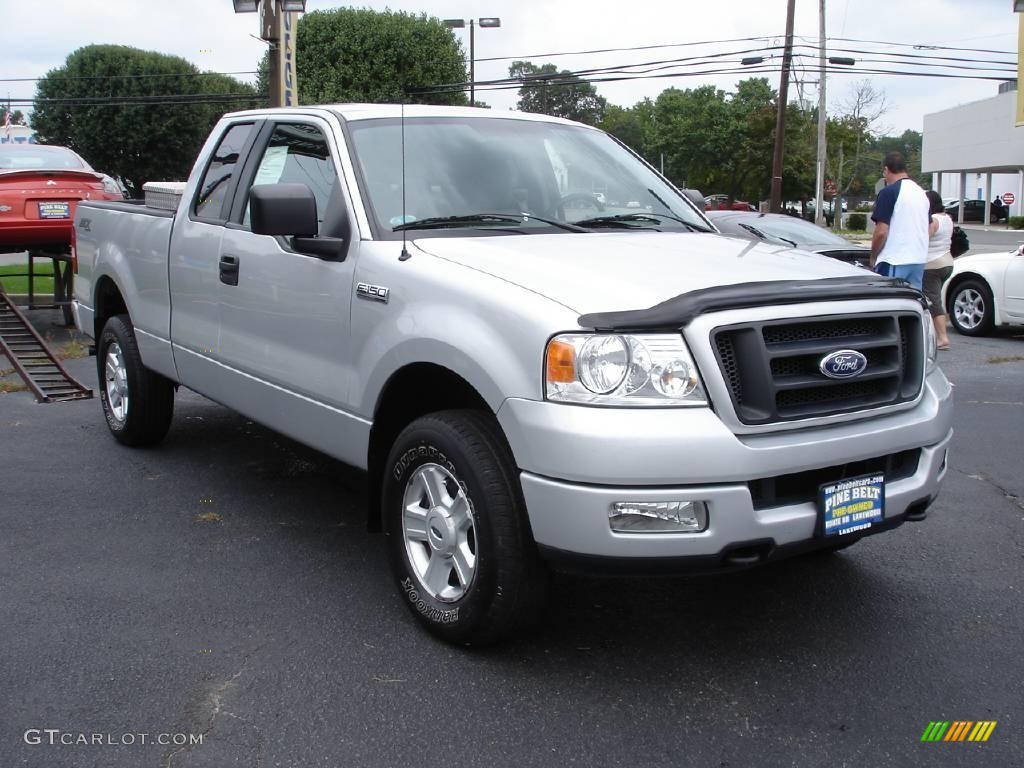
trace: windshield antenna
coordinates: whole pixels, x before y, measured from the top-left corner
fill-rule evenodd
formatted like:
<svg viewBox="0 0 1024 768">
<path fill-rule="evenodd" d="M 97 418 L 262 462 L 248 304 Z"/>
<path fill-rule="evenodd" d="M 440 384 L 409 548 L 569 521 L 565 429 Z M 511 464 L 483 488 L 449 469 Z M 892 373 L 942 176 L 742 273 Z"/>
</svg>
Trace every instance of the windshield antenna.
<svg viewBox="0 0 1024 768">
<path fill-rule="evenodd" d="M 402 100 L 400 104 L 400 122 L 401 144 L 401 171 L 402 223 L 406 224 L 406 179 L 405 156 L 405 126 L 404 117 L 405 93 L 403 92 Z M 405 261 L 412 257 L 406 246 L 406 234 L 407 230 L 402 228 L 402 249 L 399 257 L 399 261 Z"/>
</svg>

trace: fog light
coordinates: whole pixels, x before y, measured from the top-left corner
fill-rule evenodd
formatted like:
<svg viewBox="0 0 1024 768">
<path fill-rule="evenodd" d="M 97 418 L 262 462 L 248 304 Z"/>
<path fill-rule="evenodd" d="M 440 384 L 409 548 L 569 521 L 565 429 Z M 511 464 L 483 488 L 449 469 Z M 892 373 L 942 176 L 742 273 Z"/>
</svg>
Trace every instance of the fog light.
<svg viewBox="0 0 1024 768">
<path fill-rule="evenodd" d="M 706 503 L 699 501 L 665 501 L 661 502 L 617 502 L 612 504 L 609 511 L 609 524 L 613 531 L 623 533 L 666 533 L 699 532 L 706 530 L 708 523 L 708 515 Z"/>
</svg>

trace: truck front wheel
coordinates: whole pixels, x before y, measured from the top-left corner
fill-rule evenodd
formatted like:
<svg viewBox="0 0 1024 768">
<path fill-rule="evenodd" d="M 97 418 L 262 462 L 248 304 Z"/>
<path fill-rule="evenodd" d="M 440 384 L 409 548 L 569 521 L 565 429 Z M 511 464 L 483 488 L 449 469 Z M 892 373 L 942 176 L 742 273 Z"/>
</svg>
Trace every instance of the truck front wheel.
<svg viewBox="0 0 1024 768">
<path fill-rule="evenodd" d="M 474 411 L 452 409 L 419 418 L 404 429 L 394 443 L 387 461 L 382 497 L 394 577 L 402 599 L 425 628 L 446 641 L 468 645 L 484 645 L 496 642 L 533 623 L 543 606 L 547 574 L 538 557 L 530 529 L 516 469 L 510 451 L 493 419 Z"/>
<path fill-rule="evenodd" d="M 174 402 L 174 383 L 145 367 L 140 356 L 132 324 L 128 315 L 118 315 L 107 320 L 97 344 L 97 362 L 101 405 L 110 431 L 119 442 L 132 446 L 142 446 L 157 443 L 166 435 L 172 419 Z"/>
</svg>

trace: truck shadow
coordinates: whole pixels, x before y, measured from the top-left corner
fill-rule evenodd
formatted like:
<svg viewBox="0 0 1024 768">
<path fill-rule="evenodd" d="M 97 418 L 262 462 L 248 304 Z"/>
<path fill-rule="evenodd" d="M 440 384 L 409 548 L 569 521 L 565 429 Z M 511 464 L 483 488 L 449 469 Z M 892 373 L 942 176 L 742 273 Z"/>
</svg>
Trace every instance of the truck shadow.
<svg viewBox="0 0 1024 768">
<path fill-rule="evenodd" d="M 541 624 L 519 639 L 474 654 L 478 661 L 513 668 L 516 674 L 558 676 L 574 668 L 601 669 L 604 676 L 621 674 L 654 682 L 664 676 L 727 665 L 738 668 L 834 654 L 849 646 L 851 656 L 887 655 L 886 640 L 900 630 L 900 617 L 914 614 L 896 605 L 927 598 L 894 578 L 878 559 L 880 552 L 892 554 L 885 535 L 861 542 L 843 553 L 798 558 L 743 572 L 718 575 L 648 578 L 598 578 L 553 573 L 547 611 Z M 216 466 L 224 497 L 237 499 L 239 514 L 276 540 L 277 556 L 294 564 L 298 579 L 311 553 L 331 571 L 324 583 L 345 583 L 348 595 L 366 597 L 344 608 L 360 625 L 371 626 L 386 610 L 397 641 L 439 660 L 450 657 L 451 648 L 423 634 L 391 586 L 382 535 L 366 532 L 365 474 L 213 404 L 190 397 L 179 409 L 173 429 L 158 450 L 170 465 Z M 331 605 L 339 596 L 328 592 L 303 597 L 313 604 Z"/>
</svg>

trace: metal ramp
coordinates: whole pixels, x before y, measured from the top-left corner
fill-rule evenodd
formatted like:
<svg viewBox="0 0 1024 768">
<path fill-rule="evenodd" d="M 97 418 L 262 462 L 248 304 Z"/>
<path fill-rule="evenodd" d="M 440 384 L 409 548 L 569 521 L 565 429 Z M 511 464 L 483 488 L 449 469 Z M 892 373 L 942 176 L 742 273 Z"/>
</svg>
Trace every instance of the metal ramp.
<svg viewBox="0 0 1024 768">
<path fill-rule="evenodd" d="M 0 287 L 0 350 L 9 360 L 39 402 L 50 402 L 93 398 L 93 392 L 70 375 L 24 315 L 15 305 L 9 296 Z"/>
</svg>

